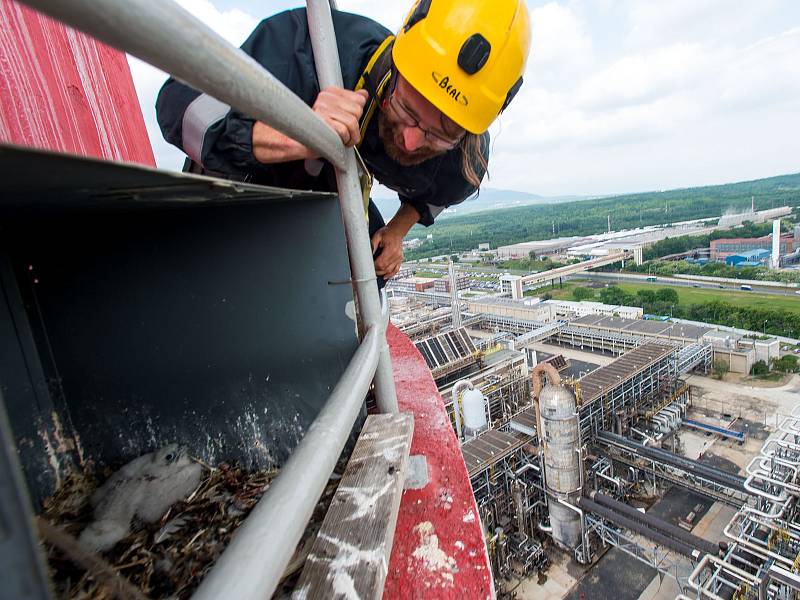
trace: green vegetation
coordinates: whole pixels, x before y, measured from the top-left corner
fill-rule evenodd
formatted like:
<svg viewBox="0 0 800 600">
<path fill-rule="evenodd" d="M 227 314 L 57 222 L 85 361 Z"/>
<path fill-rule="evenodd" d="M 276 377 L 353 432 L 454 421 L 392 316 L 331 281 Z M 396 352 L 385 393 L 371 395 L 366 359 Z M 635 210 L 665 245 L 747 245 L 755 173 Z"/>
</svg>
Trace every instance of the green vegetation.
<svg viewBox="0 0 800 600">
<path fill-rule="evenodd" d="M 768 281 L 777 281 L 787 283 L 800 283 L 800 272 L 775 271 L 766 267 L 735 267 L 718 262 L 710 262 L 705 265 L 701 265 L 689 263 L 684 260 L 678 261 L 653 261 L 637 266 L 632 264 L 626 267 L 625 271 L 665 276 L 671 276 L 678 274 L 697 275 L 741 279 Z"/>
<path fill-rule="evenodd" d="M 800 317 L 800 302 L 793 297 L 753 292 L 747 292 L 729 289 L 719 290 L 704 288 L 695 288 L 684 286 L 666 286 L 644 282 L 640 283 L 633 283 L 623 282 L 610 287 L 618 287 L 631 296 L 635 298 L 639 291 L 652 291 L 661 288 L 668 288 L 674 290 L 678 297 L 678 303 L 684 306 L 695 304 L 712 303 L 723 301 L 737 308 L 748 309 L 779 309 L 791 312 Z M 761 332 L 762 326 L 749 329 Z M 670 314 L 667 310 L 656 314 Z"/>
<path fill-rule="evenodd" d="M 656 288 L 652 285 L 623 283 L 600 289 L 598 296 L 601 302 L 642 307 L 645 313 L 664 315 L 758 331 L 774 335 L 800 337 L 800 302 L 790 297 L 726 290 L 722 297 L 719 291 L 695 288 L 685 288 L 676 286 Z"/>
<path fill-rule="evenodd" d="M 754 376 L 761 376 L 769 374 L 769 367 L 764 360 L 760 360 L 755 362 L 751 368 L 750 374 Z"/>
<path fill-rule="evenodd" d="M 441 220 L 423 232 L 433 234 L 433 238 L 405 255 L 409 260 L 467 250 L 489 240 L 494 247 L 529 240 L 548 239 L 555 236 L 587 235 L 606 231 L 608 214 L 612 215 L 612 226 L 617 229 L 705 218 L 716 218 L 728 210 L 744 210 L 749 208 L 751 197 L 756 197 L 756 209 L 762 209 L 783 205 L 800 206 L 800 173 L 741 183 L 619 196 L 547 205 L 539 205 L 484 212 Z M 419 225 L 409 232 L 409 237 L 424 237 Z"/>
<path fill-rule="evenodd" d="M 721 380 L 725 374 L 729 372 L 729 367 L 728 363 L 720 359 L 718 359 L 713 362 L 712 369 L 712 376 L 717 379 Z"/>
<path fill-rule="evenodd" d="M 786 355 L 777 359 L 773 359 L 772 364 L 774 370 L 784 373 L 796 373 L 800 370 L 800 366 L 798 366 L 798 357 L 793 355 Z"/>
<path fill-rule="evenodd" d="M 414 276 L 424 278 L 433 278 L 437 279 L 442 277 L 444 275 L 439 272 L 427 271 L 421 270 L 423 271 L 418 271 L 414 272 Z"/>
<path fill-rule="evenodd" d="M 588 300 L 594 299 L 595 294 L 593 289 L 588 287 L 576 287 L 573 291 L 572 296 L 575 301 L 579 301 Z"/>
</svg>

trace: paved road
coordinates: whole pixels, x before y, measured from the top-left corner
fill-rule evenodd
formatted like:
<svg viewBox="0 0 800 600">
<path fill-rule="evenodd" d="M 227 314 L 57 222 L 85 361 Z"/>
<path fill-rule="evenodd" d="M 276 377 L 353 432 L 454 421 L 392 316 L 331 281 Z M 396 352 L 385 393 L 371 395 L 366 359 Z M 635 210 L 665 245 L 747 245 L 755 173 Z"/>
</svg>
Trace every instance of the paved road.
<svg viewBox="0 0 800 600">
<path fill-rule="evenodd" d="M 646 276 L 638 275 L 632 275 L 620 273 L 597 273 L 587 272 L 579 275 L 571 276 L 570 279 L 588 279 L 598 281 L 649 283 L 655 286 L 662 285 L 672 285 L 686 287 L 694 287 L 728 292 L 732 291 L 736 291 L 743 294 L 748 292 L 739 290 L 738 287 L 732 284 L 720 284 L 667 277 L 658 276 L 655 282 L 647 282 Z M 795 294 L 795 290 L 790 289 L 784 290 L 782 289 L 754 287 L 753 293 L 796 297 L 800 304 L 800 296 Z"/>
</svg>

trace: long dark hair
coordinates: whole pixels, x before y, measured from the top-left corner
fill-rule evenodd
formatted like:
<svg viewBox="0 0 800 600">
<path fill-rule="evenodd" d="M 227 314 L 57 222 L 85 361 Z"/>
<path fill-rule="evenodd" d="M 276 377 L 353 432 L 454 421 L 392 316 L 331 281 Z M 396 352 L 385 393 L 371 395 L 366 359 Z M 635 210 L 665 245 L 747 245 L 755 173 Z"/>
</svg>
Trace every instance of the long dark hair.
<svg viewBox="0 0 800 600">
<path fill-rule="evenodd" d="M 482 136 L 477 134 L 467 133 L 459 144 L 462 154 L 461 168 L 462 166 L 462 175 L 467 182 L 477 188 L 480 187 L 481 181 L 488 168 L 488 162 L 484 154 L 481 149 L 481 140 Z"/>
</svg>

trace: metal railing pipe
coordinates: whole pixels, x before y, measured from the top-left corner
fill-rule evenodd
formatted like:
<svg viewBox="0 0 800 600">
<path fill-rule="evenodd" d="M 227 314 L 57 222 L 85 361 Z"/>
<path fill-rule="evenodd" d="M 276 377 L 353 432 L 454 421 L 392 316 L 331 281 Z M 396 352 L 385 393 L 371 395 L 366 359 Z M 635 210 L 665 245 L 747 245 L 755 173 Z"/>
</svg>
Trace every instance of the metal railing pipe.
<svg viewBox="0 0 800 600">
<path fill-rule="evenodd" d="M 364 198 L 358 175 L 358 168 L 354 150 L 348 149 L 345 153 L 345 163 L 336 165 L 336 177 L 351 263 L 351 269 L 356 290 L 363 327 L 375 325 L 381 321 L 381 305 L 376 283 L 376 276 L 370 238 L 364 212 Z M 342 87 L 343 83 L 329 0 L 307 0 L 307 11 L 309 28 L 319 83 L 321 89 L 332 86 Z M 379 413 L 398 413 L 396 392 L 388 344 L 384 335 L 379 342 L 380 355 L 374 379 L 376 400 Z"/>
<path fill-rule="evenodd" d="M 338 167 L 345 166 L 345 149 L 338 135 L 297 96 L 252 58 L 228 42 L 173 1 L 159 0 L 21 0 L 26 4 L 110 45 L 133 55 L 169 73 L 174 77 L 246 114 L 267 124 L 312 149 Z"/>
<path fill-rule="evenodd" d="M 382 327 L 370 327 L 326 404 L 267 491 L 235 534 L 229 544 L 193 596 L 193 600 L 216 600 L 220 598 L 235 598 L 239 600 L 261 600 L 272 596 L 340 455 L 367 393 L 378 358 L 379 340 L 385 336 Z"/>
</svg>

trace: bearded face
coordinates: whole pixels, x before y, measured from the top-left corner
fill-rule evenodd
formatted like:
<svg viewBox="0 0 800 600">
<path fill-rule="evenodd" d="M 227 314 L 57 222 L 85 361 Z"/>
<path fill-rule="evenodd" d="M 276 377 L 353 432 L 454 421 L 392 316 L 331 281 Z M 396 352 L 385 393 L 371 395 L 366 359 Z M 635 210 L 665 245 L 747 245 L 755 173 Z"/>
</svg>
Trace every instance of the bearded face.
<svg viewBox="0 0 800 600">
<path fill-rule="evenodd" d="M 401 123 L 393 121 L 392 116 L 386 112 L 382 111 L 378 115 L 378 127 L 379 135 L 388 156 L 402 166 L 412 166 L 417 165 L 436 156 L 443 154 L 447 150 L 438 150 L 424 145 L 412 151 L 405 150 L 403 142 L 403 130 L 407 127 Z"/>
</svg>

